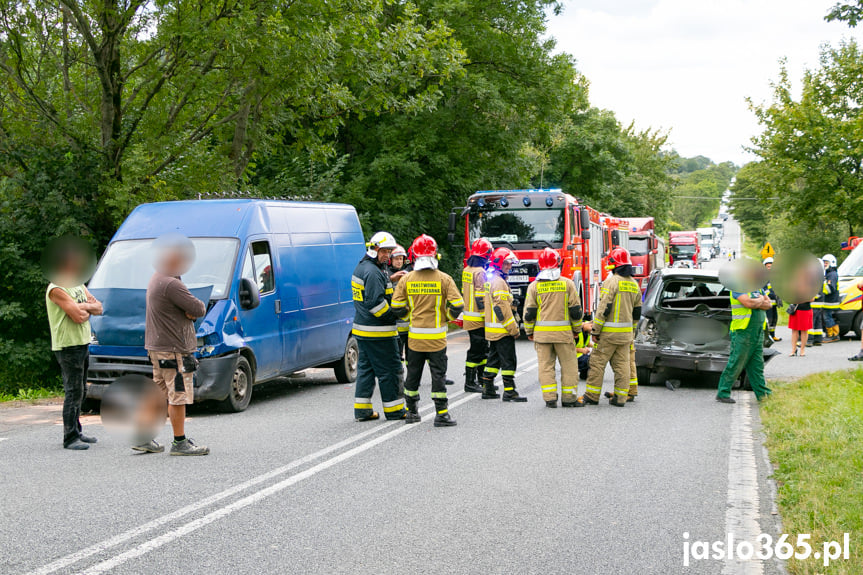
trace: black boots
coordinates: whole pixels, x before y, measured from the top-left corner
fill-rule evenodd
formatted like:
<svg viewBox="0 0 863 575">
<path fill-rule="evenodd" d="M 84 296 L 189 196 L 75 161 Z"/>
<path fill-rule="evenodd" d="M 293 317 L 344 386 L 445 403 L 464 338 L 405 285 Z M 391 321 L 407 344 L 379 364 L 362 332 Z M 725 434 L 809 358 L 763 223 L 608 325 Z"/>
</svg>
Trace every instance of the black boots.
<svg viewBox="0 0 863 575">
<path fill-rule="evenodd" d="M 434 422 L 434 427 L 445 427 L 458 425 L 456 421 L 452 419 L 448 412 L 443 414 L 437 413 Z"/>
<path fill-rule="evenodd" d="M 479 375 L 476 367 L 466 367 L 465 372 L 465 378 L 464 391 L 467 393 L 483 393 L 483 387 L 478 383 Z"/>
<path fill-rule="evenodd" d="M 527 398 L 519 395 L 515 387 L 514 377 L 510 376 L 504 376 L 503 379 L 504 392 L 502 398 L 503 401 L 508 402 L 526 402 Z"/>
<path fill-rule="evenodd" d="M 482 379 L 483 386 L 482 399 L 496 399 L 501 397 L 496 390 L 492 379 L 484 376 Z"/>
<path fill-rule="evenodd" d="M 406 406 L 407 410 L 406 415 L 404 419 L 406 424 L 412 424 L 421 422 L 421 417 L 418 412 L 418 400 L 410 397 L 406 397 Z"/>
</svg>

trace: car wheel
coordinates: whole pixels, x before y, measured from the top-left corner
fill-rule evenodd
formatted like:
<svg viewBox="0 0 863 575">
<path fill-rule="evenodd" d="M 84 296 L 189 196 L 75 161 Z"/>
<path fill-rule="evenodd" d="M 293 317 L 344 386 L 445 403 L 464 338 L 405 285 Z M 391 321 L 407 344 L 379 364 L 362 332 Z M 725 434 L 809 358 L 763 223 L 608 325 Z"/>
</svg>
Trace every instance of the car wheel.
<svg viewBox="0 0 863 575">
<path fill-rule="evenodd" d="M 853 325 L 854 331 L 858 340 L 863 339 L 863 311 L 856 313 L 854 318 Z"/>
<path fill-rule="evenodd" d="M 646 367 L 638 367 L 636 368 L 638 384 L 641 385 L 651 385 L 652 370 Z"/>
<path fill-rule="evenodd" d="M 254 377 L 249 363 L 245 357 L 240 356 L 232 378 L 230 391 L 228 397 L 219 404 L 223 410 L 229 412 L 243 412 L 248 406 L 251 399 L 254 381 Z"/>
<path fill-rule="evenodd" d="M 358 345 L 354 337 L 349 337 L 343 358 L 334 366 L 334 370 L 336 378 L 339 383 L 352 383 L 356 382 L 358 361 Z"/>
</svg>

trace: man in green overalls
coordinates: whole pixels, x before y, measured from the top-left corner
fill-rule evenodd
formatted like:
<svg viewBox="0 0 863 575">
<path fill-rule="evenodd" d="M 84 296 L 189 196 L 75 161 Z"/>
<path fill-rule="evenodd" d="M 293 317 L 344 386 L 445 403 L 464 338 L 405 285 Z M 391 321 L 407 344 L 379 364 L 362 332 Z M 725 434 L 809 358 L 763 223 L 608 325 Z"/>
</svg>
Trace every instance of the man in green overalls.
<svg viewBox="0 0 863 575">
<path fill-rule="evenodd" d="M 732 311 L 731 334 L 731 350 L 729 360 L 720 378 L 718 386 L 717 401 L 724 403 L 736 403 L 729 395 L 733 384 L 740 376 L 742 372 L 746 370 L 748 381 L 759 401 L 771 394 L 764 379 L 763 342 L 764 335 L 765 311 L 771 308 L 772 302 L 762 289 L 754 292 L 744 293 L 732 291 L 730 298 Z"/>
</svg>

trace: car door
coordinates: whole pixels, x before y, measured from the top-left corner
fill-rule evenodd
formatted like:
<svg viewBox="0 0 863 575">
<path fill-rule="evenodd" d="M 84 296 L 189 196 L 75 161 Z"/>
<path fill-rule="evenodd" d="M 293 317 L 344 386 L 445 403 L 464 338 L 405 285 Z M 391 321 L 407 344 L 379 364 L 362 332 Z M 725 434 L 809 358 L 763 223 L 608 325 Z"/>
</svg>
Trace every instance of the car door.
<svg viewBox="0 0 863 575">
<path fill-rule="evenodd" d="M 255 355 L 257 364 L 256 379 L 265 379 L 279 375 L 282 362 L 282 335 L 280 323 L 281 305 L 278 284 L 275 280 L 278 269 L 269 238 L 265 237 L 251 237 L 243 253 L 241 278 L 250 279 L 258 286 L 260 297 L 260 305 L 253 310 L 239 310 L 244 339 Z"/>
</svg>

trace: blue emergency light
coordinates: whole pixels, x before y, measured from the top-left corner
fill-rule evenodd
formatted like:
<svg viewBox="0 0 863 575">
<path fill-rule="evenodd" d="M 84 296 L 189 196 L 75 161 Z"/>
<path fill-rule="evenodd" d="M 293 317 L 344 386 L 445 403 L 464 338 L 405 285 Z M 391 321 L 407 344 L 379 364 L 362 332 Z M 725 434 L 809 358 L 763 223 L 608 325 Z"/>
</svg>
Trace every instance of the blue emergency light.
<svg viewBox="0 0 863 575">
<path fill-rule="evenodd" d="M 509 203 L 507 198 L 506 197 L 502 197 L 500 200 L 500 205 L 505 208 L 508 207 Z"/>
<path fill-rule="evenodd" d="M 554 203 L 554 201 L 552 197 L 551 196 L 547 196 L 545 202 L 546 206 L 548 207 L 552 207 Z"/>
<path fill-rule="evenodd" d="M 525 207 L 529 207 L 531 204 L 531 200 L 529 197 L 525 196 L 523 199 L 523 204 Z"/>
</svg>

